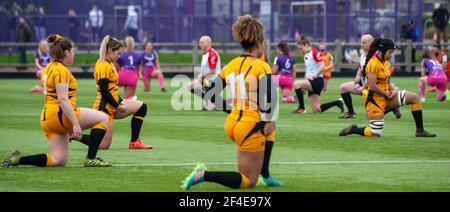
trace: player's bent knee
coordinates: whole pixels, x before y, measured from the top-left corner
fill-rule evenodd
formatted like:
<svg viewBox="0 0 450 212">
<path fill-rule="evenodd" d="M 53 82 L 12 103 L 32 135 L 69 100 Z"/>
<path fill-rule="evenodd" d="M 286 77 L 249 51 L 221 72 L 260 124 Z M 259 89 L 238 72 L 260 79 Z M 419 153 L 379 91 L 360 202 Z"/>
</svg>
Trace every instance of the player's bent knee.
<svg viewBox="0 0 450 212">
<path fill-rule="evenodd" d="M 411 97 L 413 102 L 411 103 L 420 103 L 420 98 L 418 94 L 412 92 L 408 92 L 408 93 Z"/>
<path fill-rule="evenodd" d="M 400 90 L 397 94 L 397 99 L 399 107 L 400 106 L 404 106 L 410 103 L 408 102 L 407 101 L 407 93 L 408 95 L 407 91 L 403 90 L 401 92 Z"/>
<path fill-rule="evenodd" d="M 313 113 L 321 113 L 321 111 L 320 107 L 313 107 L 312 109 Z"/>
<path fill-rule="evenodd" d="M 53 157 L 53 160 L 51 166 L 56 167 L 62 167 L 66 165 L 67 163 L 67 158 L 59 158 Z"/>
<path fill-rule="evenodd" d="M 102 124 L 106 124 L 107 125 L 109 121 L 109 119 L 107 115 L 103 113 L 101 115 L 101 122 Z"/>
<path fill-rule="evenodd" d="M 106 140 L 102 141 L 100 145 L 99 144 L 99 149 L 103 150 L 107 150 L 110 149 L 111 143 L 110 141 L 106 142 L 104 141 Z"/>
<path fill-rule="evenodd" d="M 101 150 L 109 150 L 110 149 L 110 145 L 100 145 L 99 148 Z"/>
<path fill-rule="evenodd" d="M 147 104 L 145 103 L 143 103 L 139 109 L 134 115 L 135 116 L 144 118 L 142 117 L 145 117 L 147 114 Z"/>
<path fill-rule="evenodd" d="M 301 87 L 301 82 L 300 81 L 296 81 L 294 84 L 294 88 L 296 89 L 300 89 Z"/>
<path fill-rule="evenodd" d="M 341 94 L 344 93 L 348 92 L 345 90 L 345 85 L 343 84 L 341 85 L 340 85 L 339 89 Z"/>
<path fill-rule="evenodd" d="M 256 179 L 251 179 L 250 178 L 249 183 L 246 188 L 247 188 L 251 189 L 256 187 L 258 180 L 258 178 L 254 178 Z"/>
</svg>

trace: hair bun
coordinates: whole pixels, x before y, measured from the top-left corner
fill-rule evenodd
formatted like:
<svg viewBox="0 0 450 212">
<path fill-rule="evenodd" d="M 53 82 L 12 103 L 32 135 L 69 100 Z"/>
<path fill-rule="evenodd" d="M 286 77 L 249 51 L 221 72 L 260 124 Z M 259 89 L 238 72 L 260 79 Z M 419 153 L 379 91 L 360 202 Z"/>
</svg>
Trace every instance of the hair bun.
<svg viewBox="0 0 450 212">
<path fill-rule="evenodd" d="M 54 44 L 55 44 L 63 39 L 61 35 L 57 34 L 53 34 L 51 35 L 47 38 L 47 40 L 48 42 Z"/>
</svg>

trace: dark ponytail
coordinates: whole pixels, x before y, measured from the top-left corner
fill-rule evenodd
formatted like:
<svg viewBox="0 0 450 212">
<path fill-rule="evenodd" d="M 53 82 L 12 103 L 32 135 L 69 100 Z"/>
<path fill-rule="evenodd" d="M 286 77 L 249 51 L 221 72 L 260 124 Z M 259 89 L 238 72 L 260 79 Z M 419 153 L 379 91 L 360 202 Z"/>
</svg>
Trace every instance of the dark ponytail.
<svg viewBox="0 0 450 212">
<path fill-rule="evenodd" d="M 72 40 L 68 38 L 60 36 L 59 34 L 51 34 L 51 35 L 47 37 L 47 41 L 51 44 L 50 47 L 50 53 L 51 59 L 52 61 L 59 60 L 64 60 L 65 56 L 66 56 L 64 52 L 67 50 L 71 51 L 74 46 L 74 44 Z"/>
<path fill-rule="evenodd" d="M 290 53 L 288 45 L 286 42 L 281 42 L 278 44 L 278 48 L 282 51 L 281 52 L 289 57 L 290 57 Z"/>
<path fill-rule="evenodd" d="M 366 76 L 366 70 L 365 72 L 368 63 L 372 57 L 379 49 L 379 45 L 382 39 L 383 38 L 376 38 L 372 43 L 368 52 L 366 56 L 366 59 L 361 73 L 363 78 L 367 77 Z"/>
</svg>

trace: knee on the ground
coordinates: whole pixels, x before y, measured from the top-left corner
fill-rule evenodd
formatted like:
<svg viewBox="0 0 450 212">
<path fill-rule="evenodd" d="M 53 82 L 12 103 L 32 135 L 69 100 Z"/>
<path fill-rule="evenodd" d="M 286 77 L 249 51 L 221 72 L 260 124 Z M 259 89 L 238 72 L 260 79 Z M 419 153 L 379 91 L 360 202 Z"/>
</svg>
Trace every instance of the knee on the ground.
<svg viewBox="0 0 450 212">
<path fill-rule="evenodd" d="M 59 158 L 52 156 L 52 162 L 51 166 L 56 167 L 62 167 L 66 165 L 67 163 L 67 157 L 59 157 Z"/>
<path fill-rule="evenodd" d="M 320 107 L 313 107 L 312 109 L 313 113 L 321 113 L 321 111 Z"/>
<path fill-rule="evenodd" d="M 111 145 L 111 142 L 103 142 L 99 145 L 99 149 L 104 150 L 109 150 Z"/>
</svg>

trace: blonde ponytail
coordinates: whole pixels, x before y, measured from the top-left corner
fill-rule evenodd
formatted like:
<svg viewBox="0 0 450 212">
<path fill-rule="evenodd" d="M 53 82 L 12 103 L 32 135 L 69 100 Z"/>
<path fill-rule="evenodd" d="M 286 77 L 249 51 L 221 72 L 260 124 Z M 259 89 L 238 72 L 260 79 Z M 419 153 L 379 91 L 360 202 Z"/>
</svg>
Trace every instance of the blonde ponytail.
<svg viewBox="0 0 450 212">
<path fill-rule="evenodd" d="M 110 35 L 106 35 L 103 39 L 100 46 L 99 53 L 100 60 L 105 60 L 106 56 L 107 49 L 107 45 L 110 39 Z"/>
<path fill-rule="evenodd" d="M 123 44 L 115 38 L 109 35 L 108 35 L 104 37 L 101 43 L 99 51 L 99 55 L 100 59 L 98 60 L 106 60 L 106 57 L 108 50 L 116 51 L 122 48 L 123 48 Z"/>
<path fill-rule="evenodd" d="M 125 39 L 125 43 L 126 45 L 127 51 L 133 51 L 135 46 L 135 42 L 133 37 L 129 36 L 128 35 Z"/>
</svg>

